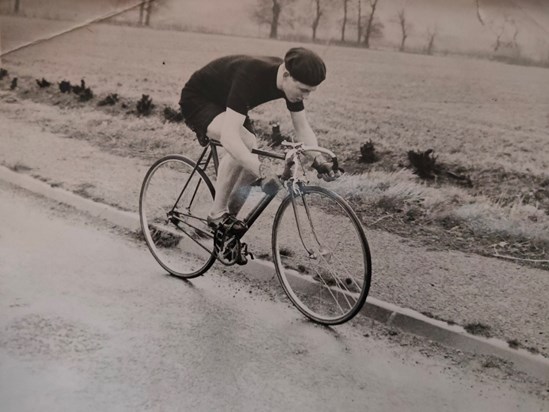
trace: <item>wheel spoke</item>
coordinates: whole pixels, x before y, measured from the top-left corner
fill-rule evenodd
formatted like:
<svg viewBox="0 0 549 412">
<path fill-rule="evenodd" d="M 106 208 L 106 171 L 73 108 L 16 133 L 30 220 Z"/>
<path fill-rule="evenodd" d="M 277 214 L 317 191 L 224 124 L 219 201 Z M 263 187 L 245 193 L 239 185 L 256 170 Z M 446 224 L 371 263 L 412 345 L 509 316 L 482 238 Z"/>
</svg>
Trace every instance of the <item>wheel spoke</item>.
<svg viewBox="0 0 549 412">
<path fill-rule="evenodd" d="M 208 178 L 201 169 L 195 167 L 195 163 L 183 156 L 171 155 L 156 162 L 149 170 L 144 180 L 140 198 L 140 214 L 142 229 L 148 246 L 154 257 L 163 268 L 173 275 L 186 278 L 195 277 L 205 272 L 214 262 L 213 244 L 209 248 L 205 242 L 212 242 L 213 236 L 199 226 L 205 223 L 207 214 L 213 203 L 213 187 Z M 186 207 L 180 210 L 175 207 L 182 204 Z M 152 234 L 150 226 L 156 228 L 156 233 Z M 167 222 L 159 225 L 155 222 Z M 169 236 L 180 238 L 170 239 Z M 169 246 L 164 248 L 163 243 Z"/>
<path fill-rule="evenodd" d="M 302 203 L 294 202 L 288 196 L 282 203 L 276 215 L 273 229 L 274 253 L 277 274 L 288 296 L 297 308 L 314 321 L 326 324 L 337 324 L 347 321 L 355 315 L 363 305 L 369 288 L 371 272 L 368 247 L 363 230 L 356 216 L 343 199 L 326 189 L 317 187 L 303 187 Z M 335 236 L 335 247 L 326 247 Z M 300 275 L 294 274 L 293 268 L 298 268 Z M 296 253 L 304 248 L 307 253 Z M 283 256 L 280 250 L 287 250 Z"/>
</svg>

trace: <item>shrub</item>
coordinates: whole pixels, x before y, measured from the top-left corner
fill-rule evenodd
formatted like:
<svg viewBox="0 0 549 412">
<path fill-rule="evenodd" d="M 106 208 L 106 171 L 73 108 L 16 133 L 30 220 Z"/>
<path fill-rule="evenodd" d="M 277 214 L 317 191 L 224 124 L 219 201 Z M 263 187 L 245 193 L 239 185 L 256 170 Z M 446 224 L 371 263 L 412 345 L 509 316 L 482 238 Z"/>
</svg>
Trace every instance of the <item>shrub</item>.
<svg viewBox="0 0 549 412">
<path fill-rule="evenodd" d="M 470 334 L 483 336 L 488 338 L 492 336 L 491 335 L 490 327 L 479 322 L 475 322 L 477 323 L 470 323 L 464 326 L 464 329 Z"/>
<path fill-rule="evenodd" d="M 364 144 L 360 147 L 360 161 L 366 163 L 373 163 L 379 160 L 379 157 L 375 150 L 374 143 L 370 140 Z"/>
<path fill-rule="evenodd" d="M 51 86 L 51 83 L 49 82 L 44 78 L 43 78 L 40 80 L 36 79 L 36 82 L 40 88 L 45 88 Z"/>
<path fill-rule="evenodd" d="M 78 94 L 80 102 L 81 101 L 88 101 L 92 99 L 93 97 L 93 93 L 90 88 L 86 88 Z"/>
<path fill-rule="evenodd" d="M 436 161 L 437 158 L 433 154 L 433 149 L 429 149 L 424 152 L 416 151 L 408 151 L 408 158 L 413 169 L 414 169 L 414 173 L 423 179 L 432 179 L 440 173 L 440 167 Z"/>
<path fill-rule="evenodd" d="M 118 98 L 119 99 L 117 94 L 110 94 L 103 99 L 99 101 L 97 105 L 100 106 L 104 106 L 108 105 L 110 106 L 114 105 L 118 102 Z"/>
<path fill-rule="evenodd" d="M 59 83 L 59 88 L 62 94 L 63 93 L 68 93 L 72 90 L 72 86 L 70 82 L 64 80 Z"/>
<path fill-rule="evenodd" d="M 151 113 L 153 108 L 154 108 L 154 104 L 152 102 L 152 98 L 151 98 L 147 95 L 143 94 L 141 99 L 138 102 L 136 106 L 138 114 L 141 115 L 147 116 Z"/>
<path fill-rule="evenodd" d="M 163 111 L 164 118 L 169 122 L 173 122 L 178 123 L 182 121 L 183 121 L 183 116 L 181 112 L 174 109 L 170 107 L 166 106 Z"/>
<path fill-rule="evenodd" d="M 278 123 L 274 123 L 271 128 L 271 134 L 270 138 L 271 140 L 271 144 L 270 142 L 271 147 L 275 147 L 280 146 L 283 141 L 287 139 L 282 135 L 280 129 L 280 124 Z"/>
<path fill-rule="evenodd" d="M 8 76 L 8 71 L 6 69 L 2 68 L 0 68 L 0 80 L 3 80 L 3 78 Z"/>
<path fill-rule="evenodd" d="M 517 349 L 521 346 L 519 341 L 516 339 L 511 339 L 507 341 L 507 342 L 510 348 L 515 349 Z"/>
<path fill-rule="evenodd" d="M 11 83 L 10 86 L 10 90 L 14 90 L 17 87 L 18 83 L 18 78 L 16 77 L 17 78 L 13 78 Z"/>
<path fill-rule="evenodd" d="M 80 86 L 72 86 L 71 88 L 73 93 L 77 94 L 78 95 L 82 93 L 83 93 L 86 88 L 86 85 L 84 80 L 82 78 L 81 81 Z"/>
</svg>

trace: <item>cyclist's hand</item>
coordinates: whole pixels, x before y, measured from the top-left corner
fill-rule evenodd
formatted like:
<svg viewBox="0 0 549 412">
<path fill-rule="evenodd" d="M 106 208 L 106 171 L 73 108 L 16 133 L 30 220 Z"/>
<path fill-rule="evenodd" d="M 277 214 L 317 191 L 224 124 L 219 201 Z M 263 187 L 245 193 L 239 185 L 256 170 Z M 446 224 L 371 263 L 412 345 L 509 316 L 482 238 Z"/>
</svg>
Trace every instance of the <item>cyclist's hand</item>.
<svg viewBox="0 0 549 412">
<path fill-rule="evenodd" d="M 318 174 L 317 177 L 326 181 L 332 181 L 336 179 L 341 176 L 341 168 L 334 172 L 332 162 L 324 160 L 321 156 L 317 156 L 312 163 L 311 167 L 316 170 Z"/>
</svg>

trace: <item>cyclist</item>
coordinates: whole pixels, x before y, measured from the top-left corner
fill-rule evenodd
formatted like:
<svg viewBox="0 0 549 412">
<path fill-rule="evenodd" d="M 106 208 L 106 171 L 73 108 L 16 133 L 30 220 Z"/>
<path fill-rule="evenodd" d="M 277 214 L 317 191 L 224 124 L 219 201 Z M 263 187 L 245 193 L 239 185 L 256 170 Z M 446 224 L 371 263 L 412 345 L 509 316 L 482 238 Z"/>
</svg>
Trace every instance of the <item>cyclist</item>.
<svg viewBox="0 0 549 412">
<path fill-rule="evenodd" d="M 277 176 L 250 151 L 258 145 L 247 112 L 259 105 L 276 99 L 283 98 L 290 113 L 297 140 L 309 146 L 318 146 L 317 139 L 305 115 L 303 100 L 309 96 L 326 77 L 326 66 L 322 59 L 310 49 L 299 47 L 290 49 L 282 60 L 277 57 L 255 57 L 243 55 L 233 55 L 216 59 L 194 73 L 182 89 L 180 102 L 181 112 L 188 127 L 195 132 L 201 145 L 207 145 L 209 138 L 218 140 L 228 153 L 222 159 L 219 166 L 214 205 L 208 216 L 208 224 L 213 228 L 228 228 L 237 233 L 245 227 L 236 217 L 247 197 L 252 183 L 261 179 L 263 190 L 267 192 L 276 192 L 281 186 Z M 324 180 L 333 180 L 340 174 L 333 172 L 331 163 L 320 157 L 315 157 L 311 165 Z"/>
</svg>

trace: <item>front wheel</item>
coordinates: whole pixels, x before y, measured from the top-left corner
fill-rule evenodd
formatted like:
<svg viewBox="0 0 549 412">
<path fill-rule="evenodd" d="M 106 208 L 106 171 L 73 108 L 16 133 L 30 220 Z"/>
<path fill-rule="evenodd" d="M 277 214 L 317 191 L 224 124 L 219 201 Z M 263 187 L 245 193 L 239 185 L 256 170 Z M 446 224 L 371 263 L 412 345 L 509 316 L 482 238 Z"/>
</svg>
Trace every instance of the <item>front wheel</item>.
<svg viewBox="0 0 549 412">
<path fill-rule="evenodd" d="M 183 278 L 191 278 L 201 275 L 211 267 L 215 260 L 213 236 L 207 225 L 206 217 L 213 203 L 214 191 L 212 183 L 203 171 L 195 167 L 195 162 L 183 156 L 177 155 L 170 155 L 159 160 L 153 164 L 145 176 L 140 195 L 140 218 L 142 231 L 149 249 L 159 264 L 172 275 Z"/>
<path fill-rule="evenodd" d="M 275 217 L 272 236 L 273 254 L 277 275 L 287 295 L 292 302 L 304 315 L 317 322 L 329 325 L 339 324 L 347 321 L 357 314 L 365 302 L 371 282 L 371 257 L 365 234 L 357 216 L 342 197 L 324 188 L 303 186 L 299 195 L 290 194 L 282 202 Z"/>
</svg>

